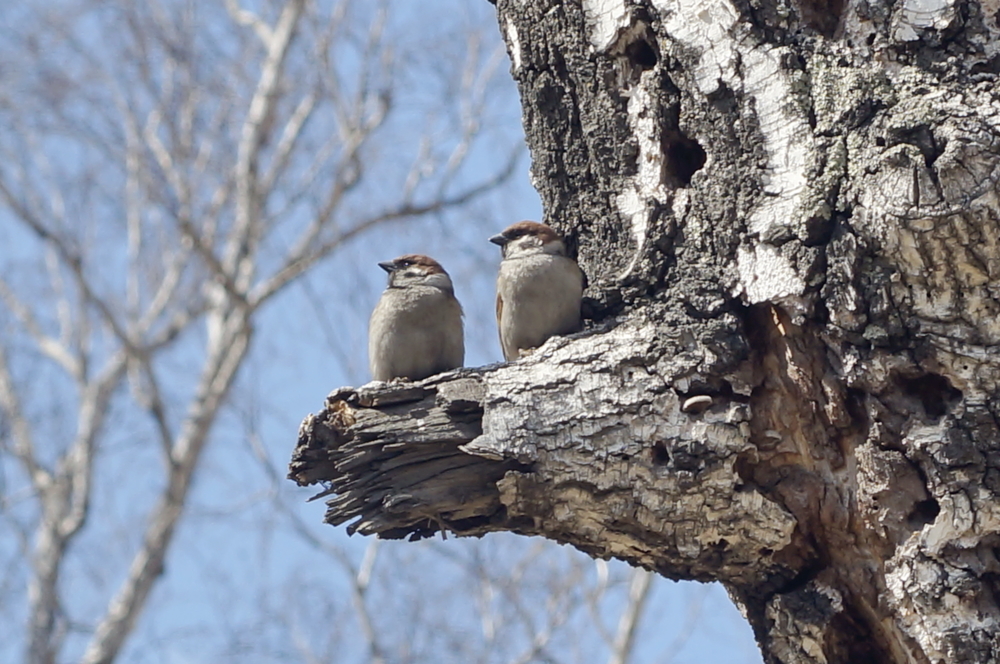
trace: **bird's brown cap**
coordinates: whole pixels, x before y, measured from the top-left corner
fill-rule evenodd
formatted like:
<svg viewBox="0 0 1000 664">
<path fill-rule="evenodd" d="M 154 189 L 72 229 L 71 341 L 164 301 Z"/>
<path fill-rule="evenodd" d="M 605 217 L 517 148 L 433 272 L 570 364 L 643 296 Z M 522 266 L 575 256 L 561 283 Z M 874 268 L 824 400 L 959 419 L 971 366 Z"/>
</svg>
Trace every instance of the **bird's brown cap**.
<svg viewBox="0 0 1000 664">
<path fill-rule="evenodd" d="M 491 237 L 490 242 L 502 246 L 513 240 L 517 239 L 526 235 L 534 235 L 540 238 L 543 244 L 563 239 L 557 232 L 547 225 L 531 221 L 521 221 L 509 226 L 499 234 Z"/>
<path fill-rule="evenodd" d="M 378 265 L 387 272 L 391 272 L 415 265 L 422 266 L 427 274 L 447 274 L 443 267 L 435 260 L 425 255 L 417 254 L 409 254 L 401 256 L 390 261 L 379 262 Z"/>
</svg>

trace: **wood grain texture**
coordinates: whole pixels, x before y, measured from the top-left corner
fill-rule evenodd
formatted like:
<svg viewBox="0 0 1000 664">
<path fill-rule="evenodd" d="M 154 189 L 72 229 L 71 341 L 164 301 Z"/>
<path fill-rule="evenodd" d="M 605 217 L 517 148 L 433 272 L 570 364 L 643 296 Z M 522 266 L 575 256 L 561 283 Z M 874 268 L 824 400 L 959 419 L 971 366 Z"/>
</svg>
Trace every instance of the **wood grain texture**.
<svg viewBox="0 0 1000 664">
<path fill-rule="evenodd" d="M 741 585 L 778 585 L 795 576 L 802 555 L 792 555 L 795 521 L 787 511 L 744 482 L 737 470 L 742 455 L 751 451 L 747 395 L 716 394 L 713 407 L 696 413 L 681 412 L 682 397 L 663 376 L 691 360 L 650 362 L 662 341 L 654 325 L 625 322 L 607 329 L 553 340 L 518 363 L 448 373 L 416 384 L 373 383 L 356 390 L 348 388 L 331 393 L 324 410 L 304 421 L 289 476 L 301 484 L 326 483 L 329 523 L 351 522 L 350 531 L 390 538 L 429 536 L 442 529 L 463 536 L 501 530 L 548 537 L 604 558 L 615 557 L 679 578 L 706 579 L 724 577 Z"/>
</svg>

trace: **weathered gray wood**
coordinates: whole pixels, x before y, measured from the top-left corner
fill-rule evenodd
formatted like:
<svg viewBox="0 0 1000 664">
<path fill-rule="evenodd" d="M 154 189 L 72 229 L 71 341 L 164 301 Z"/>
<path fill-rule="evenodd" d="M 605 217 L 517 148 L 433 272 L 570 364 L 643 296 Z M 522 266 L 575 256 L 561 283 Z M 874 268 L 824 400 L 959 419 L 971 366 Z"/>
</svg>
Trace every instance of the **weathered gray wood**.
<svg viewBox="0 0 1000 664">
<path fill-rule="evenodd" d="M 304 420 L 298 444 L 291 466 L 290 478 L 304 485 L 323 481 L 329 486 L 321 495 L 337 494 L 329 503 L 327 522 L 337 525 L 354 520 L 348 530 L 391 538 L 428 536 L 448 524 L 463 534 L 477 534 L 501 511 L 496 483 L 511 464 L 492 462 L 459 451 L 458 446 L 474 439 L 481 431 L 481 386 L 476 378 L 458 378 L 443 388 L 432 385 L 437 379 L 424 380 L 425 388 L 406 383 L 373 384 L 375 389 L 341 389 L 329 395 L 325 411 Z"/>
<path fill-rule="evenodd" d="M 744 585 L 781 585 L 796 575 L 806 554 L 793 555 L 793 516 L 744 481 L 737 469 L 742 455 L 751 452 L 747 384 L 716 397 L 712 408 L 695 414 L 683 413 L 677 389 L 664 379 L 691 360 L 654 350 L 667 338 L 649 323 L 625 322 L 610 330 L 553 340 L 521 363 L 445 374 L 417 385 L 372 384 L 356 390 L 339 390 L 331 396 L 324 411 L 305 420 L 290 477 L 303 484 L 324 480 L 336 497 L 329 502 L 328 521 L 337 524 L 354 521 L 350 529 L 385 537 L 428 536 L 442 528 L 460 535 L 478 535 L 495 529 L 547 536 L 602 557 L 618 557 L 676 577 L 706 579 L 724 577 Z"/>
</svg>

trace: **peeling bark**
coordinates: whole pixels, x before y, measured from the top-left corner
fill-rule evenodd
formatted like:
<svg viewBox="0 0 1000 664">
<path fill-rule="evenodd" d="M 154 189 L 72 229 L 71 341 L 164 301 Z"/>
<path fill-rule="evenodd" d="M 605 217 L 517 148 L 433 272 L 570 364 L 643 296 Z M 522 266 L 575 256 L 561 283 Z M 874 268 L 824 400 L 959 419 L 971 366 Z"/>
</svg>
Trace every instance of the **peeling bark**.
<svg viewBox="0 0 1000 664">
<path fill-rule="evenodd" d="M 329 482 L 329 521 L 387 537 L 508 530 L 567 542 L 595 556 L 616 557 L 672 577 L 722 581 L 750 620 L 767 662 L 990 662 L 1000 660 L 1000 435 L 998 427 L 1000 222 L 1000 17 L 997 2 L 812 3 L 807 0 L 598 0 L 528 3 L 498 0 L 498 16 L 522 99 L 534 181 L 545 202 L 546 222 L 566 233 L 589 278 L 586 307 L 592 330 L 549 342 L 524 361 L 450 373 L 415 384 L 374 384 L 331 394 L 326 410 L 304 423 L 291 474 L 300 483 Z"/>
</svg>

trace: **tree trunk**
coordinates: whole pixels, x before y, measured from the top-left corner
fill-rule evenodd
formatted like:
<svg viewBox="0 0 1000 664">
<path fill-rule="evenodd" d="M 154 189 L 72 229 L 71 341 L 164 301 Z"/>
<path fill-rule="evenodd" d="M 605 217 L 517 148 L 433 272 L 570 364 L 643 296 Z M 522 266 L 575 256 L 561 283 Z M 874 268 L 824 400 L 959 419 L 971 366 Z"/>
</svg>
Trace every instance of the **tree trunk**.
<svg viewBox="0 0 1000 664">
<path fill-rule="evenodd" d="M 722 581 L 751 622 L 767 662 L 991 662 L 1000 660 L 1000 444 L 997 392 L 1000 375 L 1000 260 L 997 185 L 1000 169 L 1000 19 L 998 3 L 765 0 L 594 0 L 575 2 L 498 0 L 498 16 L 520 90 L 535 184 L 545 202 L 546 222 L 567 234 L 590 281 L 585 306 L 592 328 L 573 337 L 552 339 L 524 361 L 447 374 L 415 384 L 376 384 L 332 393 L 324 412 L 305 421 L 290 475 L 300 483 L 328 482 L 328 521 L 385 537 L 428 536 L 440 529 L 467 536 L 506 529 L 569 543 L 595 556 L 619 558 L 672 578 Z"/>
</svg>

